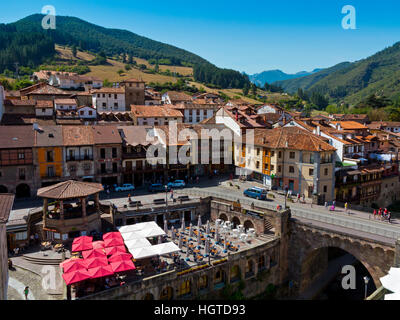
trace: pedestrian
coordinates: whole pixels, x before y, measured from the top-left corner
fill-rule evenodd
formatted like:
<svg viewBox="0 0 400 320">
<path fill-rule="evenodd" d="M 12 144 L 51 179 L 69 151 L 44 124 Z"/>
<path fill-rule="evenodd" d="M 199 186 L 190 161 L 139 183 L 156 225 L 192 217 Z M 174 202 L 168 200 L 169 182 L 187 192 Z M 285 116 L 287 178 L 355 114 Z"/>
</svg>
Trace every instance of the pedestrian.
<svg viewBox="0 0 400 320">
<path fill-rule="evenodd" d="M 132 195 L 128 194 L 128 201 L 130 204 L 131 200 L 131 196 Z"/>
<path fill-rule="evenodd" d="M 300 193 L 298 193 L 297 198 L 297 202 L 300 202 Z"/>
<path fill-rule="evenodd" d="M 173 193 L 173 190 L 171 188 L 171 192 L 170 199 L 173 200 L 173 195 L 174 197 Z"/>
<path fill-rule="evenodd" d="M 375 208 L 373 212 L 374 220 L 376 219 L 377 212 Z"/>
<path fill-rule="evenodd" d="M 333 200 L 333 203 L 332 203 L 334 207 L 336 206 L 336 202 L 337 201 Z"/>
<path fill-rule="evenodd" d="M 302 200 L 304 204 L 305 202 L 305 194 L 303 192 L 302 196 Z"/>
<path fill-rule="evenodd" d="M 324 203 L 325 209 L 328 209 L 328 203 L 326 202 Z"/>
<path fill-rule="evenodd" d="M 29 288 L 27 285 L 24 290 L 25 299 L 28 300 Z"/>
<path fill-rule="evenodd" d="M 388 212 L 388 222 L 391 223 L 391 212 Z"/>
<path fill-rule="evenodd" d="M 348 204 L 346 201 L 345 206 L 345 212 L 348 213 Z"/>
</svg>

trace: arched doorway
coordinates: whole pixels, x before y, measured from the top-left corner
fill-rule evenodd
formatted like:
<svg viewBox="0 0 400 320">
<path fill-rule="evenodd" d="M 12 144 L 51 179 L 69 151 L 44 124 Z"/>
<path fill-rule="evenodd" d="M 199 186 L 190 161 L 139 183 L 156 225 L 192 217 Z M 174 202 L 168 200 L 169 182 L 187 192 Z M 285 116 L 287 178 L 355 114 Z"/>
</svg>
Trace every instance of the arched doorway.
<svg viewBox="0 0 400 320">
<path fill-rule="evenodd" d="M 8 193 L 8 191 L 7 187 L 6 187 L 2 185 L 0 185 L 0 193 Z"/>
<path fill-rule="evenodd" d="M 253 223 L 249 220 L 246 220 L 244 223 L 244 228 L 246 231 L 251 228 L 255 228 L 254 227 Z"/>
<path fill-rule="evenodd" d="M 160 294 L 160 300 L 172 300 L 173 298 L 173 288 L 171 287 L 167 287 L 163 289 Z"/>
<path fill-rule="evenodd" d="M 30 192 L 30 188 L 29 185 L 25 184 L 19 184 L 16 188 L 16 197 L 19 198 L 26 198 L 31 196 Z"/>
<path fill-rule="evenodd" d="M 372 275 L 369 270 L 369 266 L 364 265 L 358 258 L 345 250 L 337 247 L 323 247 L 310 251 L 301 264 L 301 271 L 299 287 L 301 299 L 325 300 L 329 299 L 342 300 L 363 300 L 365 297 L 365 276 L 369 279 L 367 286 L 367 297 L 377 289 Z M 355 287 L 344 289 L 343 283 L 348 284 L 353 283 Z M 342 273 L 343 266 L 348 266 L 354 271 L 348 271 Z"/>
<path fill-rule="evenodd" d="M 239 218 L 235 216 L 232 220 L 233 228 L 235 228 L 239 225 L 241 224 Z"/>
<path fill-rule="evenodd" d="M 219 219 L 224 220 L 222 221 L 227 221 L 228 219 L 226 215 L 224 214 L 220 214 Z"/>
</svg>

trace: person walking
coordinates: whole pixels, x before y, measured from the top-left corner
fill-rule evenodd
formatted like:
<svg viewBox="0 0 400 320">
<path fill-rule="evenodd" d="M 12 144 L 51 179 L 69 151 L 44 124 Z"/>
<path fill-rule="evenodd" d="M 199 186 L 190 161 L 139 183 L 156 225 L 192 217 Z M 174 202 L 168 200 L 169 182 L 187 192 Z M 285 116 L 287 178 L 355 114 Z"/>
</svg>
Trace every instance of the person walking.
<svg viewBox="0 0 400 320">
<path fill-rule="evenodd" d="M 302 200 L 304 204 L 305 202 L 305 194 L 303 192 L 302 196 Z"/>
<path fill-rule="evenodd" d="M 28 300 L 29 288 L 29 286 L 26 286 L 24 290 L 25 300 Z"/>
<path fill-rule="evenodd" d="M 128 201 L 130 204 L 131 200 L 131 196 L 132 195 L 128 194 Z"/>
<path fill-rule="evenodd" d="M 328 209 L 328 204 L 325 200 L 324 207 L 325 205 L 325 209 Z"/>
<path fill-rule="evenodd" d="M 299 204 L 300 200 L 300 193 L 298 193 L 297 197 L 297 201 Z"/>
<path fill-rule="evenodd" d="M 348 202 L 346 202 L 345 205 L 345 212 L 348 213 Z"/>
<path fill-rule="evenodd" d="M 388 222 L 391 223 L 391 212 L 388 212 Z"/>
<path fill-rule="evenodd" d="M 375 208 L 374 210 L 373 213 L 374 221 L 376 218 L 377 212 Z"/>
<path fill-rule="evenodd" d="M 174 189 L 171 189 L 171 192 L 170 199 L 173 200 L 173 195 L 174 197 L 173 190 Z"/>
</svg>

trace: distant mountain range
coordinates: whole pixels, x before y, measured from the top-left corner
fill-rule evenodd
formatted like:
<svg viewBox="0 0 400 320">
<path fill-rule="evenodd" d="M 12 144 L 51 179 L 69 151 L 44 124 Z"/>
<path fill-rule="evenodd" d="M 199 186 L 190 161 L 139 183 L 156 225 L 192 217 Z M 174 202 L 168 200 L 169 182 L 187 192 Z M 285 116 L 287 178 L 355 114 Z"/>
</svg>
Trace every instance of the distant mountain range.
<svg viewBox="0 0 400 320">
<path fill-rule="evenodd" d="M 264 71 L 260 73 L 254 74 L 249 76 L 250 81 L 262 87 L 263 87 L 265 83 L 272 84 L 273 82 L 286 80 L 298 78 L 306 76 L 311 75 L 323 69 L 316 69 L 310 72 L 304 71 L 299 72 L 295 74 L 288 74 L 280 70 L 274 70 Z"/>
<path fill-rule="evenodd" d="M 286 92 L 295 93 L 300 88 L 307 91 L 317 91 L 329 97 L 331 101 L 344 101 L 350 104 L 355 104 L 373 94 L 381 96 L 383 95 L 391 99 L 396 99 L 400 98 L 400 42 L 397 43 L 367 58 L 354 62 L 344 62 L 310 75 L 304 77 L 275 82 L 274 84 L 282 87 Z"/>
</svg>

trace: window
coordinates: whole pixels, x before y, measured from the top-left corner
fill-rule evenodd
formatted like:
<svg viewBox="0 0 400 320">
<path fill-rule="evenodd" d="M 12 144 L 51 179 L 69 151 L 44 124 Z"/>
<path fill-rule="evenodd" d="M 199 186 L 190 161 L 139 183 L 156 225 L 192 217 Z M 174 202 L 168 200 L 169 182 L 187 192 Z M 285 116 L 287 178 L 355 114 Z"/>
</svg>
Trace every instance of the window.
<svg viewBox="0 0 400 320">
<path fill-rule="evenodd" d="M 55 173 L 54 175 L 54 167 L 52 166 L 48 166 L 47 169 L 47 176 L 50 177 L 54 177 Z"/>
<path fill-rule="evenodd" d="M 271 165 L 270 167 L 271 169 L 269 170 L 273 171 L 274 169 L 274 165 Z"/>
<path fill-rule="evenodd" d="M 112 148 L 112 158 L 117 158 L 117 148 Z"/>
<path fill-rule="evenodd" d="M 113 169 L 113 173 L 117 173 L 118 171 L 118 164 L 114 162 L 112 165 Z"/>
<path fill-rule="evenodd" d="M 26 240 L 27 238 L 27 232 L 25 231 L 23 232 L 16 232 L 15 235 L 15 240 Z"/>
<path fill-rule="evenodd" d="M 23 152 L 19 152 L 18 155 L 18 159 L 20 160 L 25 159 L 25 154 Z"/>
<path fill-rule="evenodd" d="M 314 169 L 309 169 L 309 176 L 313 176 L 314 173 Z"/>
<path fill-rule="evenodd" d="M 261 155 L 260 154 L 260 149 L 259 148 L 255 149 L 257 150 L 257 156 Z"/>
<path fill-rule="evenodd" d="M 329 172 L 328 168 L 325 168 L 324 171 L 324 175 L 327 176 L 328 174 L 328 170 Z"/>
<path fill-rule="evenodd" d="M 275 153 L 274 151 L 271 151 L 271 157 L 274 157 Z"/>
<path fill-rule="evenodd" d="M 289 157 L 291 159 L 295 159 L 295 152 L 290 152 Z"/>
<path fill-rule="evenodd" d="M 82 117 L 84 114 L 84 113 L 81 109 L 80 114 Z"/>
<path fill-rule="evenodd" d="M 118 103 L 114 103 L 114 109 L 118 109 Z"/>
<path fill-rule="evenodd" d="M 106 157 L 105 153 L 106 155 L 106 150 L 103 148 L 101 148 L 100 151 L 100 155 L 101 159 L 105 159 Z"/>
<path fill-rule="evenodd" d="M 91 116 L 93 113 L 94 112 L 90 111 L 87 113 Z"/>
<path fill-rule="evenodd" d="M 117 94 L 114 94 L 114 99 L 117 99 Z"/>
<path fill-rule="evenodd" d="M 323 188 L 323 192 L 326 193 L 327 192 L 327 188 L 326 184 Z"/>
<path fill-rule="evenodd" d="M 52 162 L 54 161 L 53 156 L 53 151 L 47 151 L 47 162 Z"/>
<path fill-rule="evenodd" d="M 278 172 L 281 172 L 281 167 L 282 166 L 278 165 Z"/>
<path fill-rule="evenodd" d="M 278 153 L 278 158 L 281 158 L 282 156 L 282 154 L 280 150 Z"/>
<path fill-rule="evenodd" d="M 19 180 L 25 180 L 25 168 L 19 168 Z"/>
<path fill-rule="evenodd" d="M 101 173 L 106 173 L 106 166 L 103 162 L 101 165 Z"/>
<path fill-rule="evenodd" d="M 294 173 L 294 167 L 293 166 L 289 166 L 289 173 Z"/>
<path fill-rule="evenodd" d="M 256 163 L 256 167 L 258 170 L 260 166 L 260 162 L 258 160 Z"/>
<path fill-rule="evenodd" d="M 76 166 L 75 165 L 71 165 L 70 168 L 70 172 L 76 172 Z"/>
</svg>

